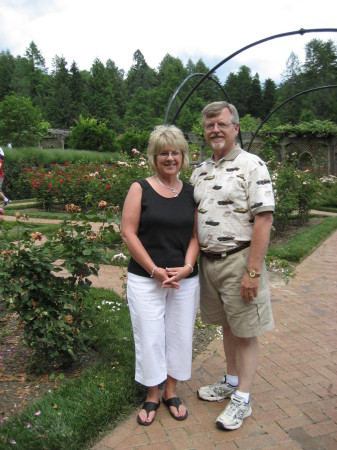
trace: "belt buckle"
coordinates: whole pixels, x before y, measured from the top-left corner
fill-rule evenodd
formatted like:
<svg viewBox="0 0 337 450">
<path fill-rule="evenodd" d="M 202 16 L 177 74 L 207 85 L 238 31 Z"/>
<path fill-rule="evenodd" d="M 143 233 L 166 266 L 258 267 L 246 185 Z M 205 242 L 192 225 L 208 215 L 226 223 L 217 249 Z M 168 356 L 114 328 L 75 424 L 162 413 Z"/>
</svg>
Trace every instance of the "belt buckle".
<svg viewBox="0 0 337 450">
<path fill-rule="evenodd" d="M 227 253 L 226 252 L 223 252 L 219 253 L 214 253 L 210 255 L 210 259 L 213 259 L 218 260 L 223 259 L 227 257 Z"/>
</svg>

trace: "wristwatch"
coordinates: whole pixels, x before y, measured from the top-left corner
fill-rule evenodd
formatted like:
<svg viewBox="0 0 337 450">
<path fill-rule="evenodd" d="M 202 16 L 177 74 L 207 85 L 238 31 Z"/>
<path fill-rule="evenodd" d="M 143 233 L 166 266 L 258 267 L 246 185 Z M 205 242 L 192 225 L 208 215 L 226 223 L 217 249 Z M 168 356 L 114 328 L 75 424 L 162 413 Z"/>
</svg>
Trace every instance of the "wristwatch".
<svg viewBox="0 0 337 450">
<path fill-rule="evenodd" d="M 253 269 L 248 269 L 247 267 L 247 272 L 251 278 L 256 278 L 260 277 L 260 273 L 258 273 Z"/>
</svg>

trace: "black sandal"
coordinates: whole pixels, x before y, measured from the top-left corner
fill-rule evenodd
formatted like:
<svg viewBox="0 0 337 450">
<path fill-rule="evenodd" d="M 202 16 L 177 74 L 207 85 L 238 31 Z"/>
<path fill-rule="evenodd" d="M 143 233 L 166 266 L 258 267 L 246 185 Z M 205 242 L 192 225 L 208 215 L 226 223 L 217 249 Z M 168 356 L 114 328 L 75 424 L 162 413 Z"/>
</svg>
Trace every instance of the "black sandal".
<svg viewBox="0 0 337 450">
<path fill-rule="evenodd" d="M 175 416 L 172 412 L 170 408 L 172 406 L 176 408 L 178 413 L 179 413 L 179 406 L 182 405 L 181 399 L 177 397 L 173 397 L 167 400 L 163 397 L 162 396 L 162 401 L 169 410 L 170 413 L 172 417 L 176 420 L 181 421 L 186 419 L 188 415 L 188 411 L 186 409 L 186 412 L 184 416 Z"/>
<path fill-rule="evenodd" d="M 159 399 L 158 403 L 152 402 L 144 402 L 143 406 L 142 407 L 146 412 L 147 413 L 147 417 L 149 417 L 149 413 L 158 409 L 160 405 L 160 401 Z M 142 421 L 138 414 L 137 419 L 138 424 L 142 425 L 143 426 L 148 426 L 152 424 L 155 418 L 155 415 L 152 420 L 153 421 L 148 422 Z"/>
</svg>

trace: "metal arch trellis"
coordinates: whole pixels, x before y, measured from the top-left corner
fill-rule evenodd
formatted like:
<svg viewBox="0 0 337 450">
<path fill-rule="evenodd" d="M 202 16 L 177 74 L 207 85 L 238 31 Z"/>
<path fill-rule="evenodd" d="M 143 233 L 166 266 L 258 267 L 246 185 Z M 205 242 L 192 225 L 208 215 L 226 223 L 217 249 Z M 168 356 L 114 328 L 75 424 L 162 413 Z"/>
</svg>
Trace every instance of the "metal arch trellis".
<svg viewBox="0 0 337 450">
<path fill-rule="evenodd" d="M 337 85 L 328 85 L 326 86 L 322 86 L 305 90 L 298 93 L 290 97 L 284 101 L 268 114 L 265 118 L 260 124 L 254 133 L 249 143 L 247 150 L 249 152 L 253 141 L 261 128 L 273 114 L 285 104 L 299 96 L 315 91 L 324 89 L 333 88 L 337 88 Z"/>
<path fill-rule="evenodd" d="M 201 77 L 200 76 L 204 77 L 206 75 L 203 73 L 193 73 L 184 79 L 183 81 L 175 92 L 171 98 L 165 114 L 164 123 L 164 125 L 166 125 L 168 120 L 168 116 L 172 105 L 176 97 L 180 91 L 187 81 L 193 77 L 197 76 Z M 217 84 L 217 85 L 221 90 L 224 94 L 229 103 L 232 103 L 231 99 L 226 91 L 216 79 L 210 76 L 207 77 L 207 78 Z M 243 146 L 241 132 L 239 129 L 239 136 L 241 147 Z"/>
<path fill-rule="evenodd" d="M 168 116 L 172 105 L 175 99 L 179 92 L 188 80 L 196 76 L 200 76 L 204 77 L 208 74 L 200 73 L 193 73 L 184 79 L 182 83 L 179 86 L 171 98 L 171 99 L 167 108 L 164 120 L 164 125 L 168 124 L 167 123 Z M 231 103 L 230 97 L 229 96 L 225 90 L 218 81 L 214 78 L 210 76 L 207 76 L 207 78 L 214 82 L 218 85 L 225 95 L 228 101 Z"/>
<path fill-rule="evenodd" d="M 227 57 L 216 65 L 204 75 L 194 87 L 190 91 L 186 96 L 179 107 L 174 116 L 171 123 L 174 124 L 180 113 L 183 107 L 191 96 L 202 83 L 208 78 L 214 80 L 214 79 L 209 76 L 229 60 L 246 50 L 253 47 L 268 41 L 280 38 L 298 34 L 303 35 L 307 33 L 332 32 L 337 32 L 337 28 L 329 28 L 309 29 L 305 29 L 301 28 L 300 30 L 294 31 L 279 34 L 270 36 L 266 38 L 256 41 L 238 50 Z M 187 79 L 180 85 L 170 103 L 170 106 L 181 88 Z M 251 139 L 250 146 L 252 142 Z M 228 97 L 226 93 L 227 99 Z M 301 93 L 297 94 L 300 95 Z"/>
</svg>

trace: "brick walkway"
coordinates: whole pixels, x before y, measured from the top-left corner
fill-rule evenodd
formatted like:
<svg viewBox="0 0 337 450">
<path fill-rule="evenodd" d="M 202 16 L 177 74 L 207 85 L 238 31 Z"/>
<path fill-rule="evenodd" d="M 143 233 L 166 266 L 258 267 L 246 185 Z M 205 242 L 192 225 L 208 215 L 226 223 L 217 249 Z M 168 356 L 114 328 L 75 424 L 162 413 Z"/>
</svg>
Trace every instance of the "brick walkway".
<svg viewBox="0 0 337 450">
<path fill-rule="evenodd" d="M 183 422 L 175 421 L 163 405 L 158 409 L 155 421 L 149 428 L 136 424 L 138 409 L 91 450 L 126 449 L 184 450 L 193 449 L 218 449 L 235 450 L 239 449 L 280 450 L 304 449 L 309 450 L 337 449 L 337 231 L 330 238 L 302 263 L 297 268 L 297 277 L 284 287 L 272 287 L 272 300 L 276 326 L 274 331 L 260 338 L 260 361 L 252 393 L 253 415 L 245 420 L 241 429 L 234 431 L 223 431 L 216 428 L 214 421 L 227 403 L 205 402 L 198 399 L 196 393 L 198 387 L 222 378 L 225 365 L 221 339 L 213 341 L 206 350 L 194 360 L 191 381 L 179 384 L 178 391 L 189 411 L 189 417 Z"/>
</svg>

